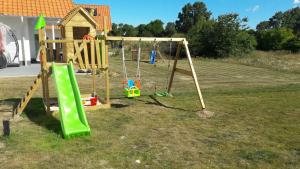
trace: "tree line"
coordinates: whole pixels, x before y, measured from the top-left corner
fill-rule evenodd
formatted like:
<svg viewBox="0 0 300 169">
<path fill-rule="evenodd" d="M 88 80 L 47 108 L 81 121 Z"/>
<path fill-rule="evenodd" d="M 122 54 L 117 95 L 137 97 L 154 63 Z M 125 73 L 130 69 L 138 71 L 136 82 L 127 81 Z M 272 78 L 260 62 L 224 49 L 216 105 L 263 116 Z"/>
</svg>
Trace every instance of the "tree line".
<svg viewBox="0 0 300 169">
<path fill-rule="evenodd" d="M 187 3 L 178 15 L 178 19 L 174 22 L 170 22 L 165 25 L 162 21 L 158 19 L 146 24 L 141 24 L 135 27 L 128 24 L 112 24 L 112 30 L 109 35 L 120 36 L 161 37 L 165 36 L 170 37 L 186 37 L 190 43 L 190 48 L 193 55 L 197 56 L 216 57 L 214 58 L 242 55 L 250 52 L 256 49 L 261 50 L 289 50 L 293 52 L 299 52 L 300 48 L 300 8 L 298 7 L 292 9 L 285 12 L 278 12 L 267 21 L 264 21 L 258 24 L 256 30 L 251 29 L 247 26 L 248 18 L 241 18 L 237 13 L 232 13 L 221 15 L 216 18 L 213 18 L 211 13 L 203 2 Z"/>
</svg>

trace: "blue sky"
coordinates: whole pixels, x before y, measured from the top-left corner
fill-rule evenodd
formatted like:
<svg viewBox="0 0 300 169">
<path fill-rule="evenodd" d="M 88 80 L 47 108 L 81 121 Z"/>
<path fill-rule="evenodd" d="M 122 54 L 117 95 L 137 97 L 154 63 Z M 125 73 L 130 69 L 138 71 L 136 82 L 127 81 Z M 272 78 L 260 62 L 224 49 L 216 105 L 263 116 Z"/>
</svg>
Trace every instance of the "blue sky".
<svg viewBox="0 0 300 169">
<path fill-rule="evenodd" d="M 112 21 L 115 23 L 127 23 L 136 26 L 142 23 L 148 23 L 152 20 L 157 19 L 161 19 L 165 23 L 175 21 L 184 4 L 188 3 L 192 3 L 198 0 L 73 0 L 77 3 L 92 4 L 102 4 L 110 6 L 111 10 Z M 248 23 L 251 28 L 255 28 L 257 24 L 261 21 L 266 20 L 272 16 L 278 11 L 284 11 L 288 9 L 292 8 L 296 6 L 300 6 L 300 0 L 203 0 L 215 18 L 219 15 L 228 13 L 233 12 L 240 14 L 241 18 L 247 16 L 249 19 L 249 23 Z"/>
</svg>

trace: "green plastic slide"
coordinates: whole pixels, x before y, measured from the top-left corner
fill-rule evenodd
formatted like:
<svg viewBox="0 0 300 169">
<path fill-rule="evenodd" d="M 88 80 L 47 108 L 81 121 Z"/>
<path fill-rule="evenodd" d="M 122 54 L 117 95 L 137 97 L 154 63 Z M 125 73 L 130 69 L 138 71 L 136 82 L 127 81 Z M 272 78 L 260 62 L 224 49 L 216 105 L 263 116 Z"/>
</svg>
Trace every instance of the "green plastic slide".
<svg viewBox="0 0 300 169">
<path fill-rule="evenodd" d="M 90 135 L 90 130 L 84 110 L 83 106 L 81 102 L 80 93 L 76 78 L 74 73 L 73 64 L 71 63 L 67 65 L 60 66 L 53 64 L 52 69 L 53 67 L 53 72 L 58 98 L 60 117 L 62 130 L 63 132 L 64 138 L 70 138 L 78 136 L 86 135 Z"/>
</svg>

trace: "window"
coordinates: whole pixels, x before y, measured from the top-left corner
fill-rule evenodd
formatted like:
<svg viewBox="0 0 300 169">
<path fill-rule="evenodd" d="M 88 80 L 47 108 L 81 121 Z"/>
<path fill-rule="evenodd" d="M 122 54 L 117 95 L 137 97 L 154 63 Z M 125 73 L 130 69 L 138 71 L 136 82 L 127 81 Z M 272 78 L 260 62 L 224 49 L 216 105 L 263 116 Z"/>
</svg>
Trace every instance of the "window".
<svg viewBox="0 0 300 169">
<path fill-rule="evenodd" d="M 88 13 L 91 13 L 92 9 L 93 11 L 93 16 L 97 16 L 97 8 L 85 8 L 86 11 L 88 11 Z"/>
</svg>

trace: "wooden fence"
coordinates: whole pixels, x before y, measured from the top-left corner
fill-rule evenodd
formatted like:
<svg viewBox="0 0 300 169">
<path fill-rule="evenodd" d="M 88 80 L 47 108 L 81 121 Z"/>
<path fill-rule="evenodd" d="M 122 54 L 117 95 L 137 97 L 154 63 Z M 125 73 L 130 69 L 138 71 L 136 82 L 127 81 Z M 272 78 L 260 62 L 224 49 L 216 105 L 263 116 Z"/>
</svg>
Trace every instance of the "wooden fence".
<svg viewBox="0 0 300 169">
<path fill-rule="evenodd" d="M 45 45 L 47 58 L 47 62 L 66 63 L 73 60 L 73 63 L 77 63 L 80 69 L 106 69 L 108 66 L 108 48 L 104 40 L 46 40 Z"/>
</svg>

